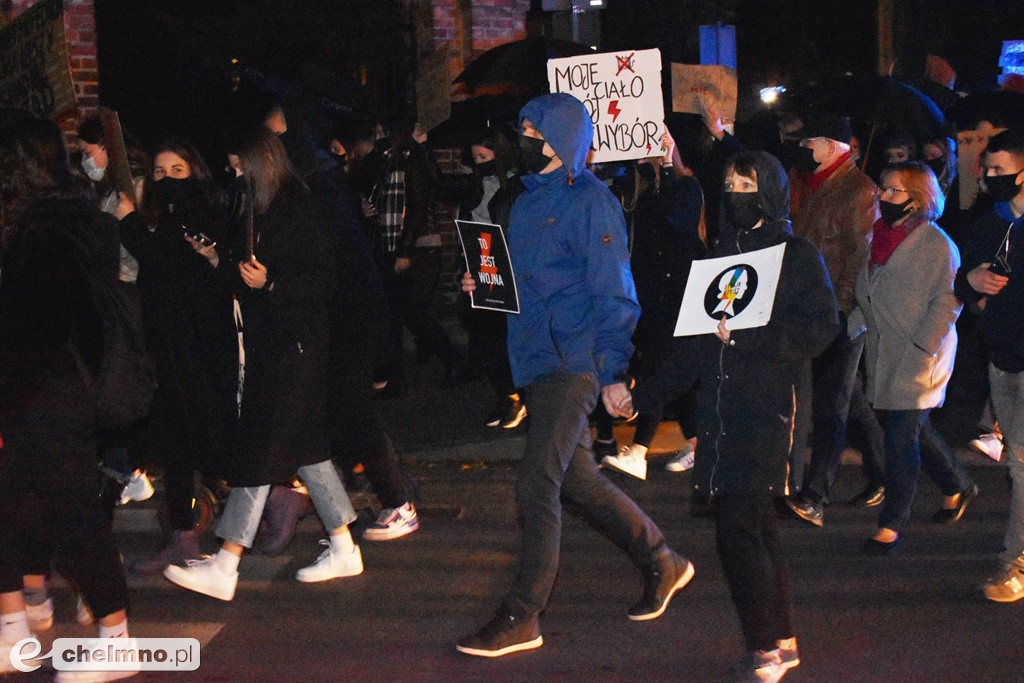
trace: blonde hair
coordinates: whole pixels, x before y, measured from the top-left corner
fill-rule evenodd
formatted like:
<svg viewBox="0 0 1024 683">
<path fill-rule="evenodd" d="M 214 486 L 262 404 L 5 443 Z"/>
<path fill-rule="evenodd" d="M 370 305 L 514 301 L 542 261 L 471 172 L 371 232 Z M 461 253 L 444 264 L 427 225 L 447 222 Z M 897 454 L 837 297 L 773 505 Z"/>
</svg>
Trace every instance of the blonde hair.
<svg viewBox="0 0 1024 683">
<path fill-rule="evenodd" d="M 884 185 L 889 178 L 897 178 L 917 206 L 916 213 L 931 221 L 937 220 L 944 212 L 945 198 L 934 172 L 926 164 L 916 161 L 907 161 L 888 166 L 882 171 L 881 181 Z"/>
</svg>

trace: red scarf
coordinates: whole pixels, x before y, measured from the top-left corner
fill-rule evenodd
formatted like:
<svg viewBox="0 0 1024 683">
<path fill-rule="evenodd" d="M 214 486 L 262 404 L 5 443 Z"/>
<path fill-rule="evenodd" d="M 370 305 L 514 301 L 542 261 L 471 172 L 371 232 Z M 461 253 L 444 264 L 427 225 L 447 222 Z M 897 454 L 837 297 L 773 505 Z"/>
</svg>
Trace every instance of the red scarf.
<svg viewBox="0 0 1024 683">
<path fill-rule="evenodd" d="M 895 250 L 910 233 L 924 221 L 923 217 L 919 215 L 910 217 L 897 227 L 889 226 L 883 219 L 878 219 L 874 224 L 872 232 L 871 251 L 871 264 L 878 266 L 884 265 Z"/>
<path fill-rule="evenodd" d="M 818 171 L 806 178 L 806 184 L 812 193 L 817 191 L 832 174 L 845 162 L 852 157 L 852 151 L 847 151 L 838 158 L 833 164 L 826 168 Z"/>
</svg>

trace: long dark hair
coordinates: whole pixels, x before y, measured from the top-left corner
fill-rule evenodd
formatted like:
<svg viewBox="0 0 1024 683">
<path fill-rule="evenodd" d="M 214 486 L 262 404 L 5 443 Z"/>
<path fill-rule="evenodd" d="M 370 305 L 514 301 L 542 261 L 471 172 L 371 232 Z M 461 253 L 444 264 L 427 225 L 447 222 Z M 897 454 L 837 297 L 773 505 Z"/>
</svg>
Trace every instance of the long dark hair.
<svg viewBox="0 0 1024 683">
<path fill-rule="evenodd" d="M 209 168 L 196 148 L 184 140 L 172 138 L 163 141 L 153 149 L 152 158 L 155 162 L 156 156 L 164 152 L 169 152 L 178 156 L 188 164 L 190 172 L 189 179 L 195 185 L 198 199 L 210 205 L 218 200 L 217 191 Z M 157 193 L 153 191 L 154 182 L 151 171 L 145 176 L 140 211 L 149 225 L 155 225 L 166 209 L 158 200 Z"/>
<path fill-rule="evenodd" d="M 70 167 L 63 135 L 57 124 L 50 120 L 31 118 L 11 124 L 0 131 L 0 231 L 4 232 L 17 221 L 21 213 L 34 202 L 51 198 L 66 198 L 70 196 L 89 196 L 88 188 L 75 182 Z"/>
<path fill-rule="evenodd" d="M 259 215 L 264 213 L 282 188 L 293 181 L 303 184 L 296 174 L 283 145 L 275 134 L 265 129 L 259 129 L 247 138 L 238 142 L 228 152 L 238 156 L 247 187 L 251 189 L 254 214 Z"/>
<path fill-rule="evenodd" d="M 464 154 L 471 168 L 475 167 L 472 160 L 472 146 L 484 147 L 494 153 L 495 169 L 495 174 L 503 191 L 510 181 L 509 173 L 516 173 L 516 153 L 509 138 L 493 126 L 479 132 L 470 139 L 464 150 Z"/>
</svg>

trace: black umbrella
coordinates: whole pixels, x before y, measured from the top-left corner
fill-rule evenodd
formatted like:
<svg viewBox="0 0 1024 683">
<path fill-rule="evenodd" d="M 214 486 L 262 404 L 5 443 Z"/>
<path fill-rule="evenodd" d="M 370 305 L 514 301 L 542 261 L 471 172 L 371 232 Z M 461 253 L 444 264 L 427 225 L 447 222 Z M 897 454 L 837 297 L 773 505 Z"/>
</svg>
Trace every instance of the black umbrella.
<svg viewBox="0 0 1024 683">
<path fill-rule="evenodd" d="M 880 127 L 889 130 L 900 129 L 919 140 L 948 133 L 945 116 L 933 100 L 918 90 L 890 76 L 870 77 L 847 76 L 822 83 L 795 89 L 785 97 L 786 106 L 805 112 L 831 112 L 849 117 L 856 128 L 871 128 L 873 135 Z"/>
<path fill-rule="evenodd" d="M 452 83 L 464 83 L 471 87 L 501 84 L 507 86 L 507 90 L 535 96 L 548 92 L 547 75 L 547 59 L 575 56 L 595 52 L 591 47 L 571 42 L 535 36 L 492 48 L 480 54 Z"/>
<path fill-rule="evenodd" d="M 958 130 L 974 129 L 980 121 L 986 120 L 998 127 L 1015 127 L 1024 125 L 1024 94 L 1006 89 L 968 95 L 951 107 L 948 113 L 950 120 L 956 123 Z"/>
</svg>

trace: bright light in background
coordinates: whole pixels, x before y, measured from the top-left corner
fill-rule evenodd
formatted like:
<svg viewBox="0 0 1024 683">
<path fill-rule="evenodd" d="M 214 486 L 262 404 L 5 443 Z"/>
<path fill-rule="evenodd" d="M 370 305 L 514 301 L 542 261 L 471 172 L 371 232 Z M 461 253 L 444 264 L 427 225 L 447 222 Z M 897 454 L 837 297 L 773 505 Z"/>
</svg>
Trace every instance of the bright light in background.
<svg viewBox="0 0 1024 683">
<path fill-rule="evenodd" d="M 759 91 L 762 102 L 768 105 L 774 104 L 782 93 L 786 92 L 786 88 L 782 86 L 776 86 L 764 88 Z"/>
</svg>

